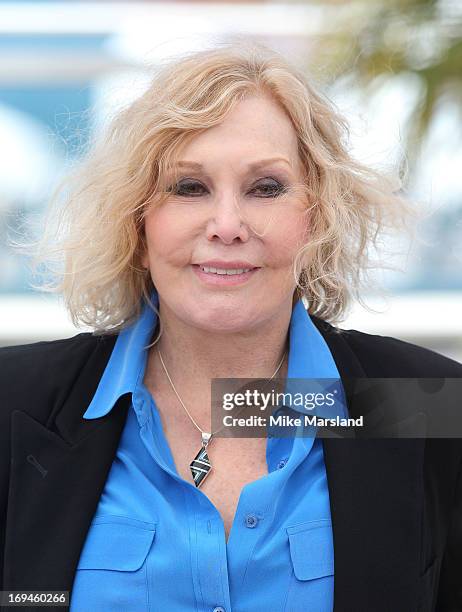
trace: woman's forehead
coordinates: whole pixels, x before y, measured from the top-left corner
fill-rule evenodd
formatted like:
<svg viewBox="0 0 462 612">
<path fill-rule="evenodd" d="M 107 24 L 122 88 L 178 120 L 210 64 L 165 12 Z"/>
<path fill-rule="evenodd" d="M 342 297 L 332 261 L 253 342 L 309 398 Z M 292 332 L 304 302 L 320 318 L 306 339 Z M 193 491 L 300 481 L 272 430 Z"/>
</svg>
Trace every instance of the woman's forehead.
<svg viewBox="0 0 462 612">
<path fill-rule="evenodd" d="M 296 131 L 286 111 L 272 100 L 251 98 L 240 101 L 226 116 L 221 122 L 202 131 L 190 139 L 181 148 L 181 156 L 196 162 L 196 158 L 208 148 L 212 148 L 218 150 L 227 148 L 231 150 L 248 151 L 249 156 L 254 158 L 279 156 L 292 157 L 297 150 L 298 140 Z"/>
</svg>

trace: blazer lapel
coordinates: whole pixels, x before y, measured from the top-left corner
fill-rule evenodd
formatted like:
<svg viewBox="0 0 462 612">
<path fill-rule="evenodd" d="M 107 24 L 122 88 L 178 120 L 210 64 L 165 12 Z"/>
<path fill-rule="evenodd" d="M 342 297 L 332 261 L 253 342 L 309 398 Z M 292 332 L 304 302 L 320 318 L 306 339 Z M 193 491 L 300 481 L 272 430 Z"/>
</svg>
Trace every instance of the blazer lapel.
<svg viewBox="0 0 462 612">
<path fill-rule="evenodd" d="M 4 563 L 4 590 L 71 590 L 81 550 L 116 452 L 130 403 L 130 394 L 123 395 L 105 417 L 86 421 L 82 416 L 90 402 L 114 345 L 115 336 L 108 341 L 99 343 L 80 375 L 62 407 L 54 410 L 46 427 L 21 410 L 12 413 L 11 466 Z"/>
<path fill-rule="evenodd" d="M 346 612 L 360 610 L 407 612 L 416 609 L 419 593 L 418 583 L 421 547 L 421 510 L 423 502 L 423 464 L 425 443 L 424 439 L 378 439 L 327 437 L 322 439 L 329 491 L 334 544 L 334 612 Z M 338 334 L 332 327 L 316 317 L 311 317 L 330 348 L 346 391 L 348 408 L 351 408 L 349 393 L 354 386 L 353 378 L 368 378 L 357 356 L 342 334 Z"/>
</svg>

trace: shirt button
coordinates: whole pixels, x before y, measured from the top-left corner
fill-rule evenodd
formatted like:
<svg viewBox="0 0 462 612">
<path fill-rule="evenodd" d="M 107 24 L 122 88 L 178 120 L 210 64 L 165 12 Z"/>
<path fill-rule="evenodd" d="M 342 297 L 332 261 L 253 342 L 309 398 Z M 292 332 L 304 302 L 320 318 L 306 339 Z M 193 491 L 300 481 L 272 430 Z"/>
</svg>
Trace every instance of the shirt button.
<svg viewBox="0 0 462 612">
<path fill-rule="evenodd" d="M 253 514 L 250 514 L 245 517 L 245 521 L 246 527 L 251 528 L 253 528 L 257 526 L 258 522 L 258 518 Z"/>
<path fill-rule="evenodd" d="M 213 612 L 226 612 L 225 608 L 222 607 L 222 606 L 218 606 L 213 609 Z"/>
<path fill-rule="evenodd" d="M 287 459 L 282 459 L 277 465 L 278 470 L 279 469 L 282 469 L 286 464 L 287 463 Z"/>
</svg>

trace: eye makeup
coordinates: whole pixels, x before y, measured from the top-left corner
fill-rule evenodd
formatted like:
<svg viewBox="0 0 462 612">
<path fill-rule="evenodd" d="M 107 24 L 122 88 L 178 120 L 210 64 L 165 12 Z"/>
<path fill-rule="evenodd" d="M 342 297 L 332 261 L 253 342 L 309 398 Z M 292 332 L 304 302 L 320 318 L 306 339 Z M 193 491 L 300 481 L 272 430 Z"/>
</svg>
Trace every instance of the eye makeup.
<svg viewBox="0 0 462 612">
<path fill-rule="evenodd" d="M 252 185 L 248 193 L 255 194 L 259 193 L 264 195 L 257 195 L 254 197 L 265 198 L 271 198 L 278 197 L 289 190 L 287 185 L 279 180 L 271 176 L 267 176 L 256 180 Z M 168 191 L 177 196 L 186 197 L 201 197 L 208 190 L 201 182 L 196 179 L 189 177 L 182 177 L 174 184 L 169 186 Z"/>
</svg>

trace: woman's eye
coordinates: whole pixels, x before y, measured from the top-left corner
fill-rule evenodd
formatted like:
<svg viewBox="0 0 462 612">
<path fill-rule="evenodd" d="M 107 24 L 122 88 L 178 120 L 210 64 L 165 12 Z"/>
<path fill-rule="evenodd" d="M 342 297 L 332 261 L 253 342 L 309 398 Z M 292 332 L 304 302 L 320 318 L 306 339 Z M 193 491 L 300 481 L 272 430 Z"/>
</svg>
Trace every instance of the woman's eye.
<svg viewBox="0 0 462 612">
<path fill-rule="evenodd" d="M 285 186 L 273 179 L 268 180 L 264 182 L 260 182 L 252 191 L 258 191 L 264 194 L 263 196 L 257 196 L 267 198 L 272 197 L 277 197 L 286 191 Z"/>
<path fill-rule="evenodd" d="M 201 189 L 204 189 L 202 185 L 196 181 L 187 179 L 180 181 L 175 185 L 171 186 L 168 190 L 169 191 L 176 195 L 184 196 L 190 196 L 201 195 Z M 197 189 L 200 189 L 198 194 Z"/>
</svg>

